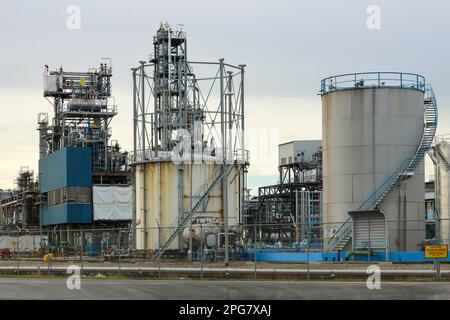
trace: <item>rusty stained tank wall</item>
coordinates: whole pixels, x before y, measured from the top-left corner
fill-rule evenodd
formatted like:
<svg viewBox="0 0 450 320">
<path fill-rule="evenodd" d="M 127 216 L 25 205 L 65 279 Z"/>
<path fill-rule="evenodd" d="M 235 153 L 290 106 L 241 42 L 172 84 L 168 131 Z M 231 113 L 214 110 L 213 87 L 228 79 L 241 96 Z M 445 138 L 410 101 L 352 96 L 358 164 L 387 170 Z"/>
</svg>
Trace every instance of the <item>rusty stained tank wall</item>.
<svg viewBox="0 0 450 320">
<path fill-rule="evenodd" d="M 136 245 L 137 249 L 154 249 L 157 245 L 159 237 L 158 228 L 170 227 L 174 221 L 178 218 L 178 191 L 179 169 L 177 165 L 171 162 L 153 162 L 155 163 L 140 164 L 136 166 Z M 194 164 L 191 171 L 191 165 L 188 164 L 184 166 L 183 183 L 183 208 L 189 208 L 189 204 L 191 200 L 191 184 L 193 196 L 205 182 L 213 173 L 212 172 L 219 164 Z M 228 219 L 229 225 L 236 225 L 239 221 L 239 178 L 236 176 L 239 171 L 239 166 L 235 165 L 227 178 L 228 186 Z M 222 193 L 222 184 L 218 183 L 210 195 L 206 208 L 198 210 L 195 217 L 214 217 L 224 221 Z M 144 220 L 143 174 L 144 167 L 146 171 L 146 219 Z M 179 242 L 176 238 L 168 249 L 177 249 L 179 246 Z M 144 222 L 146 220 L 147 227 L 147 244 L 145 247 Z M 191 201 L 195 202 L 195 198 Z"/>
</svg>

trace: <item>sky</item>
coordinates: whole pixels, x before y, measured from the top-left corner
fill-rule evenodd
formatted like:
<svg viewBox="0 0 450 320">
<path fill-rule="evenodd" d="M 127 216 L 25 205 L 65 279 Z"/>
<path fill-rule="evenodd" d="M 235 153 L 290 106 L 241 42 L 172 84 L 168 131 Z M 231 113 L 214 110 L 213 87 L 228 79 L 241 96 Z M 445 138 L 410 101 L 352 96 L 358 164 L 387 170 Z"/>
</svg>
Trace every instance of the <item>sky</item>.
<svg viewBox="0 0 450 320">
<path fill-rule="evenodd" d="M 0 189 L 11 188 L 20 166 L 28 166 L 37 172 L 38 152 L 37 112 L 51 112 L 51 105 L 42 97 L 42 74 L 45 63 L 53 69 L 63 66 L 65 70 L 83 71 L 99 65 L 102 57 L 112 57 L 113 75 L 113 93 L 120 112 L 112 123 L 114 139 L 118 139 L 124 149 L 132 150 L 131 68 L 147 58 L 152 49 L 152 37 L 161 22 L 167 22 L 173 26 L 183 24 L 189 40 L 189 59 L 197 61 L 201 60 L 216 61 L 220 58 L 235 65 L 246 64 L 246 128 L 256 133 L 257 139 L 250 148 L 252 164 L 249 173 L 249 188 L 276 182 L 278 143 L 299 139 L 320 139 L 322 134 L 321 123 L 321 100 L 318 94 L 321 79 L 334 74 L 373 71 L 402 71 L 422 74 L 433 86 L 438 99 L 439 113 L 438 134 L 450 133 L 450 79 L 446 72 L 450 67 L 448 55 L 450 51 L 449 33 L 450 2 L 443 0 L 416 1 L 388 0 L 329 0 L 325 1 L 273 0 L 229 0 L 225 1 L 207 0 L 138 1 L 74 0 L 9 1 L 0 0 Z M 369 28 L 367 24 L 373 13 L 366 11 L 371 4 L 380 8 L 379 28 Z M 75 28 L 70 23 L 73 16 L 72 6 L 79 8 L 79 24 Z M 426 176 L 433 174 L 431 163 L 427 158 Z"/>
</svg>

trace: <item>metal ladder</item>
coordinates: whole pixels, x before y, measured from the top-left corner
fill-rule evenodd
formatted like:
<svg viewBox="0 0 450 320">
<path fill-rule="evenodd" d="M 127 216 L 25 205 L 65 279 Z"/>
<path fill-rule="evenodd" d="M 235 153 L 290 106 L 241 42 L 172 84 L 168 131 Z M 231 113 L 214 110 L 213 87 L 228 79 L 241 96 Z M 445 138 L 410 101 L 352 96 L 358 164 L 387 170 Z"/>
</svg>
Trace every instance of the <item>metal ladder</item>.
<svg viewBox="0 0 450 320">
<path fill-rule="evenodd" d="M 355 211 L 364 211 L 377 209 L 381 203 L 395 186 L 401 181 L 405 180 L 417 168 L 432 145 L 437 126 L 437 102 L 431 85 L 425 86 L 424 101 L 424 131 L 419 145 L 413 157 L 406 159 L 393 174 L 374 191 Z M 332 251 L 342 250 L 352 236 L 353 225 L 351 216 L 346 221 L 329 240 L 328 243 Z"/>
<path fill-rule="evenodd" d="M 161 229 L 159 240 L 153 250 L 155 259 L 160 259 L 161 257 L 178 235 L 185 227 L 201 207 L 205 200 L 209 197 L 211 193 L 223 177 L 227 177 L 231 171 L 231 168 L 235 165 L 232 163 L 229 164 L 219 165 L 205 182 L 193 196 L 192 198 L 196 200 L 191 209 L 189 203 L 183 210 L 184 214 L 176 219 L 168 228 Z"/>
</svg>

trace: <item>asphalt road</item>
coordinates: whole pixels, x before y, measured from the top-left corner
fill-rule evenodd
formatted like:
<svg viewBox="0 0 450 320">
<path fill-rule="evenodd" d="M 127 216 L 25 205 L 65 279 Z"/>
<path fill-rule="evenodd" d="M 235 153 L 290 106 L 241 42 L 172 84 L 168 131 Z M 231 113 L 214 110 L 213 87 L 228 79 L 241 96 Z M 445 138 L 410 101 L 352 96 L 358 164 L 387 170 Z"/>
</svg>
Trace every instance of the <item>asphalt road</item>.
<svg viewBox="0 0 450 320">
<path fill-rule="evenodd" d="M 180 299 L 184 300 L 195 299 L 261 299 L 265 300 L 278 299 L 406 299 L 450 299 L 450 283 L 416 282 L 382 282 L 380 290 L 368 290 L 365 282 L 312 282 L 290 281 L 214 281 L 180 280 L 157 281 L 153 280 L 135 280 L 81 279 L 81 290 L 67 290 L 66 279 L 54 279 L 0 278 L 0 299 Z"/>
</svg>

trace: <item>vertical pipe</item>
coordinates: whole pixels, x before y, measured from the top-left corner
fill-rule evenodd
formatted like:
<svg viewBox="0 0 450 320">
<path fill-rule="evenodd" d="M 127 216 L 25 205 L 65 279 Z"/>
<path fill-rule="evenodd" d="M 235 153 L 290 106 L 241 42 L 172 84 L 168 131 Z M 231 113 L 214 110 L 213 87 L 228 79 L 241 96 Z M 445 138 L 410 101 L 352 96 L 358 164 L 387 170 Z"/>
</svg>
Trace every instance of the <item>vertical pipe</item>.
<svg viewBox="0 0 450 320">
<path fill-rule="evenodd" d="M 132 69 L 132 73 L 133 93 L 132 103 L 133 105 L 133 147 L 134 157 L 136 157 L 137 147 L 137 140 L 138 120 L 137 112 L 136 97 L 136 93 L 137 95 L 136 88 L 136 69 Z"/>
<path fill-rule="evenodd" d="M 192 261 L 192 232 L 193 228 L 192 230 L 192 224 L 190 224 L 189 231 L 189 239 L 188 237 L 189 243 L 188 260 L 191 261 Z"/>
<path fill-rule="evenodd" d="M 257 270 L 257 261 L 256 244 L 256 236 L 257 238 L 256 231 L 256 224 L 253 225 L 254 233 L 254 246 L 253 244 L 254 250 L 254 276 L 256 280 Z"/>
<path fill-rule="evenodd" d="M 103 143 L 104 145 L 104 170 L 107 171 L 108 171 L 108 121 L 105 117 L 104 122 L 104 129 L 105 135 Z"/>
<path fill-rule="evenodd" d="M 402 240 L 403 246 L 403 251 L 407 251 L 407 193 L 406 186 L 404 191 L 403 206 L 403 219 L 402 226 L 403 224 Z"/>
<path fill-rule="evenodd" d="M 242 153 L 243 161 L 242 169 L 243 183 L 242 187 L 238 188 L 243 195 L 241 205 L 242 208 L 244 208 L 245 200 L 245 191 L 246 187 L 245 180 L 245 164 L 247 160 L 246 158 L 245 141 L 245 121 L 244 123 L 245 117 L 245 91 L 245 65 L 239 65 L 241 72 L 241 95 L 240 99 L 241 107 L 240 117 L 241 125 L 241 145 Z M 240 128 L 236 128 L 237 131 Z"/>
<path fill-rule="evenodd" d="M 371 221 L 369 217 L 368 224 L 368 261 L 370 264 L 371 260 Z"/>
<path fill-rule="evenodd" d="M 17 273 L 19 276 L 19 263 L 20 265 L 19 258 L 19 231 L 17 231 L 16 236 L 16 251 L 17 267 Z"/>
<path fill-rule="evenodd" d="M 295 224 L 296 238 L 296 242 L 298 248 L 299 246 L 299 226 L 298 228 L 299 218 L 298 201 L 298 189 L 296 189 L 295 192 Z"/>
<path fill-rule="evenodd" d="M 150 114 L 150 135 L 151 139 L 150 144 L 150 150 L 151 152 L 155 149 L 154 145 L 154 121 L 155 113 L 151 113 L 153 114 Z"/>
<path fill-rule="evenodd" d="M 142 118 L 141 125 L 141 146 L 143 159 L 145 159 L 146 143 L 146 120 L 145 99 L 145 63 L 144 61 L 140 61 L 141 66 L 140 67 L 141 75 L 140 73 L 141 90 L 140 95 L 141 93 L 141 120 Z"/>
<path fill-rule="evenodd" d="M 177 71 L 176 80 L 178 92 L 177 106 L 178 112 L 178 126 L 177 130 L 178 132 L 177 137 L 179 141 L 178 143 L 183 143 L 183 155 L 185 155 L 185 151 L 184 130 L 182 129 L 187 129 L 188 125 L 186 122 L 187 118 L 184 116 L 186 111 L 186 107 L 184 93 L 185 93 L 182 89 L 183 82 L 182 77 L 181 62 L 182 61 L 178 60 L 177 65 Z M 184 196 L 184 178 L 185 164 L 183 160 L 182 160 L 178 167 L 178 218 L 180 222 L 183 217 L 184 213 L 184 202 L 183 204 Z M 180 250 L 182 249 L 182 237 L 178 237 L 178 241 Z M 188 151 L 192 153 L 191 144 L 190 142 Z M 179 51 L 177 47 L 177 54 L 179 57 Z M 184 140 L 181 142 L 180 138 Z M 169 52 L 171 50 L 169 46 Z M 180 223 L 178 226 L 181 227 Z M 169 40 L 170 42 L 170 35 Z M 191 177 L 192 180 L 192 174 Z"/>
<path fill-rule="evenodd" d="M 136 165 L 133 165 L 131 174 L 132 176 L 132 204 L 132 227 L 131 231 L 132 241 L 131 245 L 132 249 L 136 249 L 136 210 L 137 206 L 136 201 L 137 201 L 136 194 Z"/>
<path fill-rule="evenodd" d="M 401 208 L 401 198 L 402 200 L 401 191 L 401 184 L 399 184 L 398 189 L 398 202 L 397 211 L 398 209 L 397 218 L 397 226 L 396 243 L 397 251 L 401 251 Z"/>
<path fill-rule="evenodd" d="M 241 106 L 241 127 L 242 131 L 241 136 L 242 142 L 242 146 L 243 152 L 245 149 L 245 142 L 244 138 L 245 138 L 244 132 L 245 128 L 245 121 L 244 123 L 245 115 L 245 108 L 244 110 L 245 104 L 245 98 L 244 100 L 245 94 L 244 95 L 245 85 L 245 65 L 240 65 L 241 71 L 241 100 L 240 98 Z"/>
<path fill-rule="evenodd" d="M 145 62 L 141 61 L 141 92 L 141 108 L 142 118 L 141 143 L 143 162 L 146 158 L 145 154 L 146 152 L 146 121 L 145 98 Z M 143 172 L 142 173 L 142 180 L 143 202 L 143 218 L 144 238 L 144 247 L 143 245 L 144 250 L 147 250 L 147 200 L 146 187 L 147 189 L 146 165 L 144 162 L 142 165 Z"/>
<path fill-rule="evenodd" d="M 119 258 L 118 256 L 119 264 L 119 277 L 121 273 L 121 235 L 122 231 L 119 227 L 118 245 L 118 252 Z"/>
<path fill-rule="evenodd" d="M 227 179 L 227 156 L 226 158 L 227 153 L 226 146 L 227 146 L 225 122 L 225 102 L 224 89 L 225 91 L 224 82 L 224 60 L 223 58 L 219 60 L 220 62 L 220 89 L 221 121 L 222 155 L 223 159 L 222 164 L 222 170 L 223 174 L 222 179 L 222 195 L 223 211 L 225 226 L 225 231 L 225 266 L 228 266 L 229 261 L 228 242 L 228 210 Z"/>
<path fill-rule="evenodd" d="M 203 254 L 204 250 L 203 245 L 203 224 L 200 224 L 200 241 L 201 241 L 200 245 L 200 249 L 201 253 L 200 258 L 201 276 L 201 279 L 203 279 L 203 258 L 204 260 Z"/>
<path fill-rule="evenodd" d="M 81 243 L 80 252 L 81 268 L 81 277 L 83 274 L 83 262 L 84 246 L 84 234 L 82 229 L 80 233 L 81 235 Z"/>
</svg>

